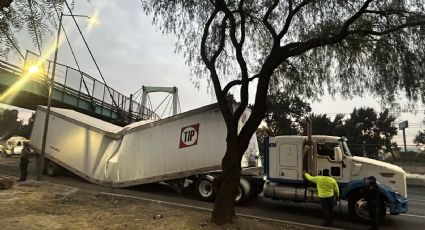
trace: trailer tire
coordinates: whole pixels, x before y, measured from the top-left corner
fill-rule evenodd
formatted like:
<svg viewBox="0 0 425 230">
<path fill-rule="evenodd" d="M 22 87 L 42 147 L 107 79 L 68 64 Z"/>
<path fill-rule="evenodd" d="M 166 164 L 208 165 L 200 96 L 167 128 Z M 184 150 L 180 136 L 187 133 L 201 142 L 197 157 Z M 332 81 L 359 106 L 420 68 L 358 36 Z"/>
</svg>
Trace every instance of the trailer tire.
<svg viewBox="0 0 425 230">
<path fill-rule="evenodd" d="M 349 214 L 353 221 L 357 222 L 366 223 L 370 223 L 369 210 L 368 212 L 367 206 L 367 202 L 365 198 L 366 196 L 364 192 L 360 191 L 353 194 L 349 197 L 348 204 Z M 381 204 L 379 204 L 379 222 L 382 222 L 385 217 L 386 213 L 386 210 L 384 202 L 381 202 Z"/>
<path fill-rule="evenodd" d="M 249 199 L 251 191 L 251 186 L 247 179 L 241 178 L 240 181 L 240 183 L 238 187 L 238 192 L 235 199 L 235 204 L 238 205 L 242 205 Z"/>
<path fill-rule="evenodd" d="M 210 175 L 204 175 L 206 176 L 201 176 L 197 181 L 195 185 L 195 191 L 196 195 L 200 200 L 207 201 L 214 201 L 216 197 L 218 190 L 218 184 L 214 177 Z"/>
<path fill-rule="evenodd" d="M 61 166 L 60 166 L 54 162 L 49 160 L 50 161 L 46 161 L 45 170 L 47 175 L 52 177 L 59 176 L 63 170 L 62 170 Z"/>
</svg>

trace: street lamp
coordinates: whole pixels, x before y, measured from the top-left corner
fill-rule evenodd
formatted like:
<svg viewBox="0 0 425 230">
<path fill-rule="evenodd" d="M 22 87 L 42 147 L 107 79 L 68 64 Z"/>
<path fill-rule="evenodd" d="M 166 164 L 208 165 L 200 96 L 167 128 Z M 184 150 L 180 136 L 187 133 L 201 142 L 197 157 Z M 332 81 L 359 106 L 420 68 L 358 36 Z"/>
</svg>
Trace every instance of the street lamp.
<svg viewBox="0 0 425 230">
<path fill-rule="evenodd" d="M 28 70 L 28 71 L 30 74 L 34 74 L 38 72 L 39 72 L 39 70 L 38 66 L 34 65 L 35 66 L 30 66 Z"/>
<path fill-rule="evenodd" d="M 96 21 L 95 17 L 90 17 L 85 15 L 81 15 L 65 14 L 61 13 L 60 15 L 57 35 L 55 47 L 54 62 L 53 60 L 52 74 L 49 86 L 48 97 L 47 107 L 45 115 L 45 119 L 44 126 L 42 142 L 40 157 L 38 159 L 36 167 L 37 175 L 36 179 L 39 181 L 43 179 L 42 178 L 44 166 L 45 157 L 46 143 L 48 127 L 50 112 L 52 96 L 53 87 L 55 75 L 57 60 L 59 46 L 61 27 L 62 29 L 62 20 L 64 16 L 79 17 L 84 17 L 89 19 L 91 23 L 97 22 Z"/>
</svg>

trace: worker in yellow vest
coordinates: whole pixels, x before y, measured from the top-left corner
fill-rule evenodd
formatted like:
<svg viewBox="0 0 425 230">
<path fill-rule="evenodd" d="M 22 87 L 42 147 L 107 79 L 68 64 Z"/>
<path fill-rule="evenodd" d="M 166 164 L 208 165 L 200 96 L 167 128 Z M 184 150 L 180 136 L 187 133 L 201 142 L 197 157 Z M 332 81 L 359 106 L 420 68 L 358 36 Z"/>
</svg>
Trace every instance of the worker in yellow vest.
<svg viewBox="0 0 425 230">
<path fill-rule="evenodd" d="M 318 195 L 321 201 L 322 211 L 324 222 L 323 226 L 331 226 L 333 217 L 333 209 L 334 199 L 339 199 L 339 190 L 338 185 L 335 179 L 330 176 L 328 169 L 323 169 L 323 176 L 312 176 L 306 172 L 304 175 L 306 179 L 316 184 L 318 192 Z"/>
</svg>

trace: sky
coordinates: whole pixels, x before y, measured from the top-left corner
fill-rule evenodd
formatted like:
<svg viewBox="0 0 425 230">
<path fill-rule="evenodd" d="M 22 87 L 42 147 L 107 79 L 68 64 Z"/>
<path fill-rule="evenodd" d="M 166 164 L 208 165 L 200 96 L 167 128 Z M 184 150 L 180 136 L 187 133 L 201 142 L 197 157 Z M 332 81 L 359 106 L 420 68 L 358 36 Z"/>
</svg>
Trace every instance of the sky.
<svg viewBox="0 0 425 230">
<path fill-rule="evenodd" d="M 85 37 L 104 76 L 108 85 L 127 96 L 144 86 L 176 86 L 179 91 L 180 104 L 183 112 L 216 102 L 215 96 L 207 92 L 207 80 L 202 81 L 200 89 L 196 88 L 190 80 L 190 71 L 184 59 L 182 54 L 175 53 L 175 38 L 171 35 L 163 35 L 159 29 L 151 25 L 152 19 L 143 12 L 140 5 L 140 0 L 107 0 L 97 1 L 75 0 L 74 14 L 81 14 L 90 16 L 96 15 L 100 23 L 90 28 L 84 18 L 77 19 Z M 377 99 L 366 96 L 362 98 L 357 97 L 352 100 L 344 100 L 338 97 L 324 96 L 320 102 L 313 102 L 311 105 L 314 113 L 328 113 L 332 115 L 339 113 L 350 114 L 354 107 L 369 106 L 380 112 L 381 108 Z M 72 46 L 75 51 L 82 70 L 93 77 L 100 79 L 95 67 L 74 24 L 71 17 L 64 17 L 63 21 L 66 31 L 70 38 Z M 407 144 L 413 144 L 413 137 L 420 130 L 425 130 L 425 126 L 422 122 L 424 118 L 424 107 L 420 106 L 418 114 L 403 113 L 398 117 L 397 121 L 407 120 L 417 128 L 407 128 Z M 59 49 L 58 62 L 75 67 L 74 61 L 65 42 Z M 36 51 L 25 34 L 20 34 L 21 47 L 29 50 Z M 151 95 L 154 106 L 158 105 L 164 98 L 166 94 Z M 53 38 L 46 39 L 43 49 L 47 50 L 54 42 Z M 18 55 L 10 58 L 11 62 L 20 62 Z M 21 118 L 29 117 L 30 111 L 22 112 Z M 403 136 L 400 134 L 395 139 L 400 145 Z M 250 90 L 251 98 L 255 92 Z"/>
</svg>

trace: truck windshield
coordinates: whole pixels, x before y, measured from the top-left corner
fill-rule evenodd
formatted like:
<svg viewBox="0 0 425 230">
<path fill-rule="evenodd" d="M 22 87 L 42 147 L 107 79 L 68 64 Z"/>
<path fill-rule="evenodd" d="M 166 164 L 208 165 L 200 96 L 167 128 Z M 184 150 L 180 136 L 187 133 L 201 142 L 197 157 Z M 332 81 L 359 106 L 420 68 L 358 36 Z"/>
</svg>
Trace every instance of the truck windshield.
<svg viewBox="0 0 425 230">
<path fill-rule="evenodd" d="M 344 149 L 343 151 L 344 155 L 352 157 L 350 156 L 352 156 L 347 144 L 345 140 L 340 140 Z"/>
</svg>

